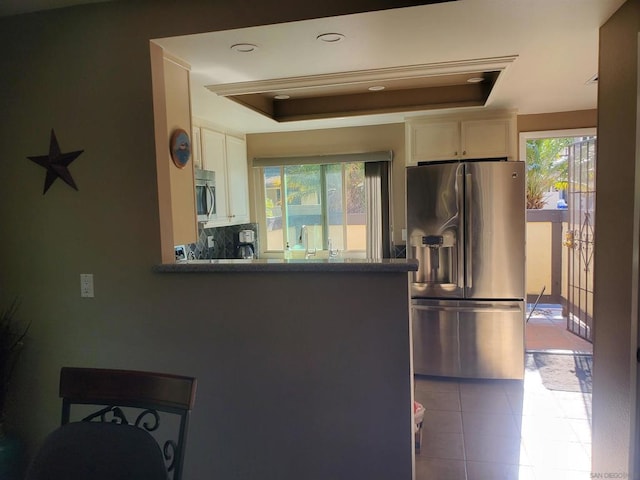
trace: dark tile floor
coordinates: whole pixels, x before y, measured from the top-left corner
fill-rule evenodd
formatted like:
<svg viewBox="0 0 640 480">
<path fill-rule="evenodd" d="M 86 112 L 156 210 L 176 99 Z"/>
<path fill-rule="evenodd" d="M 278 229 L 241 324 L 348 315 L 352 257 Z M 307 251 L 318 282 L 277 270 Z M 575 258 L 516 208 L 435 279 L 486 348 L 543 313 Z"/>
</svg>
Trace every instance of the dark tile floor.
<svg viewBox="0 0 640 480">
<path fill-rule="evenodd" d="M 550 390 L 543 384 L 541 375 L 533 362 L 528 361 L 524 381 L 470 380 L 417 376 L 415 380 L 415 399 L 425 407 L 424 425 L 421 450 L 416 455 L 416 480 L 590 480 L 591 452 L 591 393 Z M 526 346 L 527 350 L 592 353 L 592 344 L 578 338 L 566 331 L 566 321 L 557 309 L 541 309 L 534 312 L 526 326 Z"/>
</svg>

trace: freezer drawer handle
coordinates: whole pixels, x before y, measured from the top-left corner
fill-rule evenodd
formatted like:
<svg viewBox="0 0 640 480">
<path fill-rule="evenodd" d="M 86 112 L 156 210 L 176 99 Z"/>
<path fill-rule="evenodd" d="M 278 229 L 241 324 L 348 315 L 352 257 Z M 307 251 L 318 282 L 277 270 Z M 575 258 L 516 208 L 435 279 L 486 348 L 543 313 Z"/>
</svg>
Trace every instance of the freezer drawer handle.
<svg viewBox="0 0 640 480">
<path fill-rule="evenodd" d="M 494 306 L 496 305 L 486 306 L 479 305 L 473 306 L 438 306 L 413 304 L 412 307 L 417 310 L 427 311 L 466 312 L 475 312 L 479 311 L 486 312 L 512 312 L 521 310 L 519 306 L 515 305 L 511 306 Z"/>
</svg>

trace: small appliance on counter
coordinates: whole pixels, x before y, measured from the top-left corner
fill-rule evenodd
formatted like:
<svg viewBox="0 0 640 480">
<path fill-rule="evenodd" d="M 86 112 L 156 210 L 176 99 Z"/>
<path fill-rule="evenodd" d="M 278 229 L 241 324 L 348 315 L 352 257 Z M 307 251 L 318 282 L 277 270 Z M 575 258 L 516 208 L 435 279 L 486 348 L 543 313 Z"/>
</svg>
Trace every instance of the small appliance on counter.
<svg viewBox="0 0 640 480">
<path fill-rule="evenodd" d="M 255 231 L 247 229 L 245 230 L 241 230 L 238 234 L 237 257 L 243 259 L 252 259 L 256 257 L 255 248 Z"/>
</svg>

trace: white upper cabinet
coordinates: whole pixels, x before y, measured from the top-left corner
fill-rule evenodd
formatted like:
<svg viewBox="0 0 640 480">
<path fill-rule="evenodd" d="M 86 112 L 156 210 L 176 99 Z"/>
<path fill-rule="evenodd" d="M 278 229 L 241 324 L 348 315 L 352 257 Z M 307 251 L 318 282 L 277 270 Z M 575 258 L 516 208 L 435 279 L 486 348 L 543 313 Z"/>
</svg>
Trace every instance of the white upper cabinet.
<svg viewBox="0 0 640 480">
<path fill-rule="evenodd" d="M 205 128 L 201 128 L 202 154 L 202 169 L 209 170 L 215 172 L 215 212 L 208 223 L 212 225 L 224 225 L 227 221 L 227 210 L 226 167 L 226 158 L 225 135 Z"/>
<path fill-rule="evenodd" d="M 512 131 L 511 122 L 509 118 L 501 118 L 503 119 L 483 120 L 475 120 L 461 121 L 460 127 L 460 135 L 462 154 L 462 158 L 488 158 L 511 157 L 511 136 L 516 133 Z"/>
<path fill-rule="evenodd" d="M 227 191 L 229 223 L 234 224 L 245 223 L 249 222 L 248 176 L 246 141 L 230 136 L 226 136 L 227 168 Z"/>
<path fill-rule="evenodd" d="M 200 127 L 193 127 L 192 132 L 192 155 L 194 168 L 201 169 L 203 168 L 202 161 L 202 152 L 201 131 Z"/>
<path fill-rule="evenodd" d="M 437 117 L 407 121 L 406 128 L 408 153 L 407 165 L 415 165 L 421 161 L 456 160 L 506 157 L 510 160 L 516 160 L 516 134 L 515 115 L 510 113 L 494 114 L 487 118 L 477 115 L 470 117 Z"/>
<path fill-rule="evenodd" d="M 216 203 L 215 214 L 206 225 L 210 227 L 245 223 L 249 222 L 248 173 L 246 151 L 246 144 L 244 140 L 201 127 L 202 161 L 202 169 L 215 171 L 215 196 Z"/>
<path fill-rule="evenodd" d="M 447 122 L 437 122 L 414 125 L 412 131 L 412 156 L 420 161 L 449 159 L 457 157 L 460 144 L 459 122 L 455 121 L 449 121 Z"/>
</svg>

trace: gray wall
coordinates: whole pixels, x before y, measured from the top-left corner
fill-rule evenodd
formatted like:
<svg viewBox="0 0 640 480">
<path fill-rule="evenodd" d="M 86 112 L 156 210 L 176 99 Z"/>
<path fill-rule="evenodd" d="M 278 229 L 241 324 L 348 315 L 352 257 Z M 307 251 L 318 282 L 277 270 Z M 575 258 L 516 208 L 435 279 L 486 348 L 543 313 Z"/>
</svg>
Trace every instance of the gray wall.
<svg viewBox="0 0 640 480">
<path fill-rule="evenodd" d="M 0 184 L 0 305 L 16 295 L 22 298 L 20 317 L 33 321 L 16 377 L 7 427 L 22 435 L 31 450 L 58 424 L 60 412 L 57 387 L 60 366 L 69 365 L 157 370 L 198 376 L 200 383 L 186 461 L 186 478 L 409 478 L 411 469 L 410 394 L 406 276 L 346 275 L 336 278 L 319 275 L 153 275 L 150 267 L 160 259 L 149 47 L 150 38 L 305 18 L 384 4 L 366 0 L 357 7 L 339 2 L 322 2 L 322 6 L 297 2 L 193 2 L 153 1 L 113 2 L 0 19 L 0 59 L 1 165 Z M 48 153 L 50 128 L 55 129 L 62 151 L 85 150 L 69 168 L 80 190 L 77 193 L 59 180 L 42 196 L 45 170 L 25 158 Z M 80 299 L 79 273 L 94 273 L 96 298 Z"/>
<path fill-rule="evenodd" d="M 634 262 L 638 266 L 633 247 L 634 198 L 638 195 L 634 183 L 637 152 L 636 141 L 637 116 L 638 32 L 640 28 L 640 1 L 630 0 L 600 29 L 599 79 L 597 197 L 596 203 L 595 264 L 593 406 L 593 471 L 602 473 L 613 472 L 628 472 L 631 410 L 636 408 L 630 401 L 635 392 L 635 360 L 635 335 L 637 319 L 632 317 L 632 302 L 635 295 L 631 288 Z"/>
</svg>

